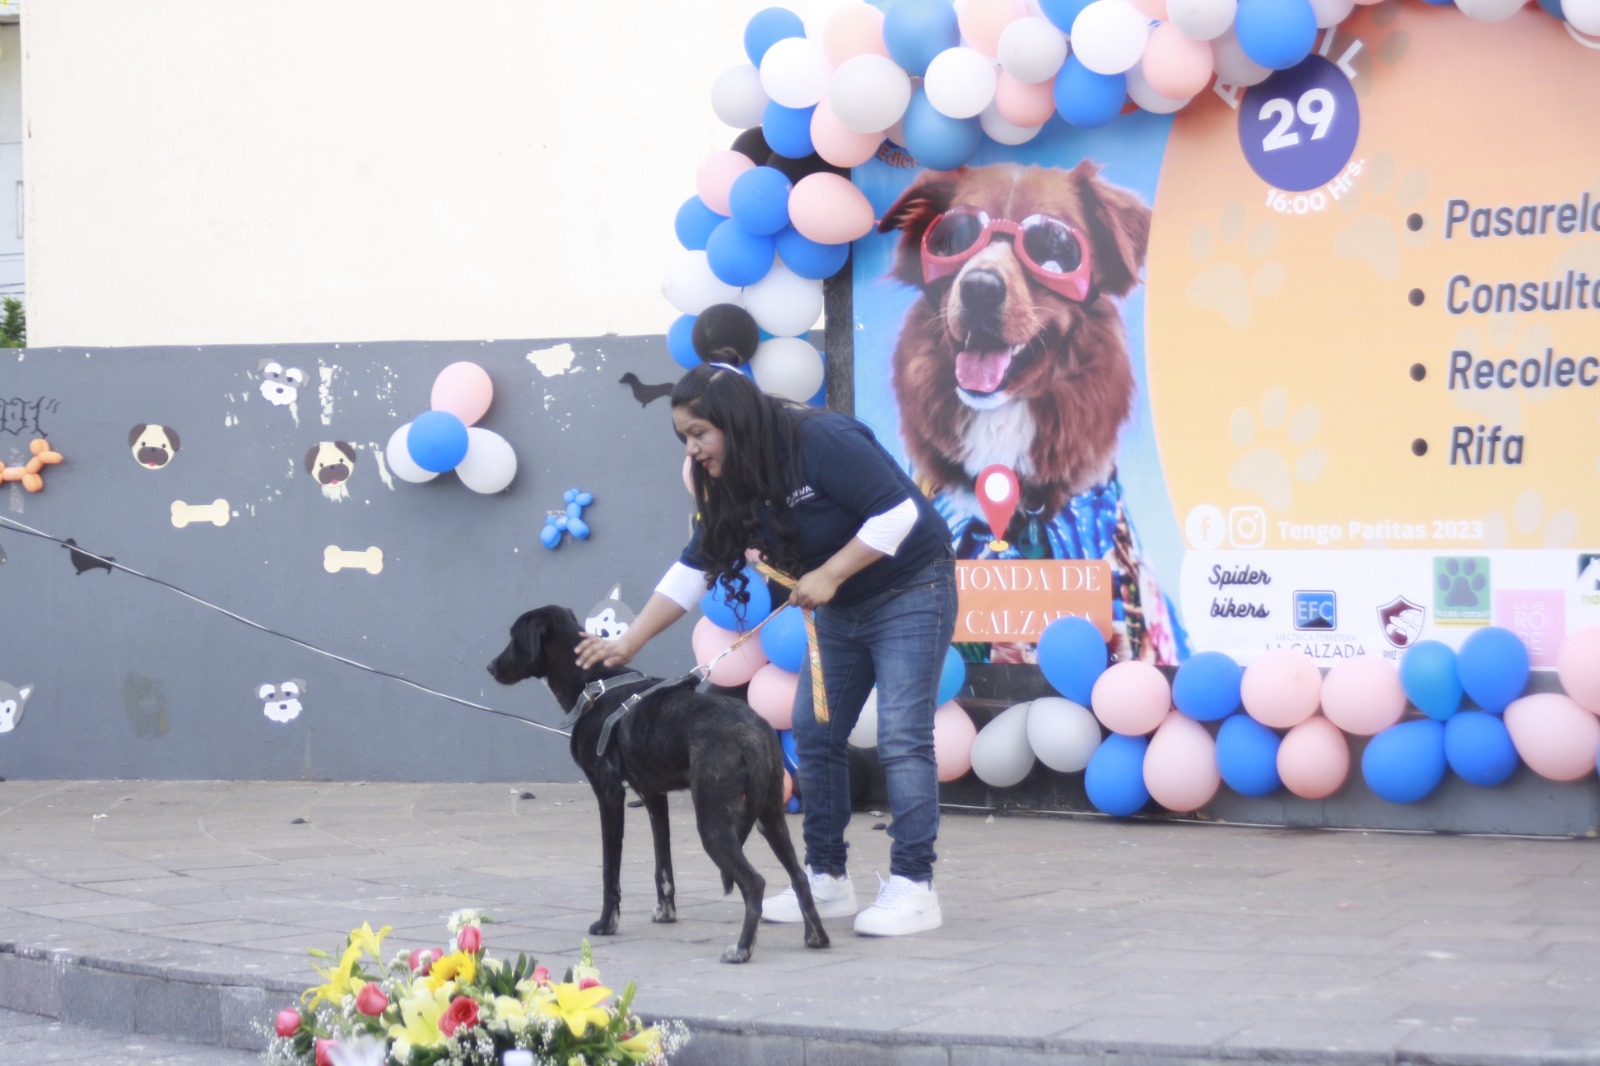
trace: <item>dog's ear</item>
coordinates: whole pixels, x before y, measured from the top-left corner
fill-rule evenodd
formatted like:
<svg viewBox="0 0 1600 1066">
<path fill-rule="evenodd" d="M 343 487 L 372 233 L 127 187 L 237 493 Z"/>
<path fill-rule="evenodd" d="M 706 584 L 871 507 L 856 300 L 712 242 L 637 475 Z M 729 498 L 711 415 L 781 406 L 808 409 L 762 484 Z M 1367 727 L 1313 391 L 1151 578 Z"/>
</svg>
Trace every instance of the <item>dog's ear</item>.
<svg viewBox="0 0 1600 1066">
<path fill-rule="evenodd" d="M 513 646 L 521 663 L 534 664 L 538 662 L 548 626 L 542 614 L 536 611 L 529 611 L 520 617 L 513 626 L 512 633 Z"/>
<path fill-rule="evenodd" d="M 922 174 L 907 188 L 885 214 L 877 228 L 881 234 L 898 228 L 904 233 L 897 245 L 893 275 L 906 284 L 920 289 L 924 284 L 920 256 L 921 243 L 924 232 L 934 219 L 952 206 L 958 183 L 951 173 L 930 171 Z"/>
<path fill-rule="evenodd" d="M 1090 229 L 1095 263 L 1095 285 L 1102 294 L 1120 297 L 1127 294 L 1139 281 L 1146 257 L 1152 211 L 1130 191 L 1099 180 L 1097 165 L 1084 160 L 1073 170 L 1085 207 L 1085 221 Z"/>
</svg>

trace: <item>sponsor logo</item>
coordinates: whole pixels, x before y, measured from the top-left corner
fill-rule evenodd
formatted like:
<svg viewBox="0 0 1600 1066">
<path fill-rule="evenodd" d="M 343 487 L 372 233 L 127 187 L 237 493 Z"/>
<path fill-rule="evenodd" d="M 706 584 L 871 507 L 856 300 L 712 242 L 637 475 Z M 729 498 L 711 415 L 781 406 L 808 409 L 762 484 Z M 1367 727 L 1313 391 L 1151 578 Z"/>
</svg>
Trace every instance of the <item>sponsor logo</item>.
<svg viewBox="0 0 1600 1066">
<path fill-rule="evenodd" d="M 1489 624 L 1491 609 L 1490 559 L 1483 556 L 1438 556 L 1433 559 L 1434 615 L 1436 623 L 1450 625 L 1484 625 Z"/>
<path fill-rule="evenodd" d="M 1528 650 L 1530 665 L 1536 667 L 1556 667 L 1557 651 L 1565 636 L 1566 613 L 1565 594 L 1562 590 L 1511 589 L 1496 591 L 1494 595 L 1495 624 L 1516 633 Z"/>
<path fill-rule="evenodd" d="M 1580 592 L 1589 593 L 1600 593 L 1600 553 L 1580 553 L 1578 557 L 1578 588 Z"/>
<path fill-rule="evenodd" d="M 1310 639 L 1306 637 L 1290 637 L 1285 634 L 1279 634 L 1276 639 L 1265 643 L 1266 650 L 1293 650 L 1318 661 L 1339 660 L 1367 654 L 1367 649 L 1359 640 L 1344 634 L 1331 634 L 1332 639 Z"/>
<path fill-rule="evenodd" d="M 1394 648 L 1405 649 L 1419 639 L 1426 617 L 1425 608 L 1408 600 L 1403 596 L 1399 596 L 1377 608 L 1380 629 L 1386 641 Z"/>
<path fill-rule="evenodd" d="M 1220 589 L 1235 586 L 1271 585 L 1272 580 L 1269 572 L 1246 565 L 1230 567 L 1219 564 L 1213 566 L 1208 582 Z"/>
<path fill-rule="evenodd" d="M 1297 631 L 1332 631 L 1338 627 L 1337 600 L 1334 592 L 1325 590 L 1296 590 L 1293 594 L 1293 624 Z"/>
<path fill-rule="evenodd" d="M 1228 515 L 1228 538 L 1234 547 L 1240 549 L 1261 547 L 1266 542 L 1267 520 L 1263 507 L 1253 505 L 1244 505 L 1231 508 Z"/>
<path fill-rule="evenodd" d="M 1261 619 L 1270 617 L 1270 609 L 1264 604 L 1235 599 L 1231 597 L 1213 599 L 1210 610 L 1211 618 L 1254 618 Z"/>
</svg>

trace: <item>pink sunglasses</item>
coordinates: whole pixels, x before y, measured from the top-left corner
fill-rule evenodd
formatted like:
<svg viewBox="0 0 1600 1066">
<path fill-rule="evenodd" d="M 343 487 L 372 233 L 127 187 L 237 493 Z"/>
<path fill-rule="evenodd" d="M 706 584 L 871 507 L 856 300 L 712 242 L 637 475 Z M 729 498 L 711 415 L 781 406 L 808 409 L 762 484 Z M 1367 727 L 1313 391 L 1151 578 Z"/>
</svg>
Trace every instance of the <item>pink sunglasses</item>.
<svg viewBox="0 0 1600 1066">
<path fill-rule="evenodd" d="M 924 280 L 929 283 L 957 272 L 965 262 L 988 245 L 995 232 L 1010 235 L 1016 257 L 1040 284 L 1069 300 L 1085 302 L 1092 285 L 1090 247 L 1073 225 L 1052 216 L 1035 213 L 1019 222 L 992 218 L 985 212 L 972 207 L 958 206 L 938 215 L 923 233 L 921 252 Z"/>
</svg>

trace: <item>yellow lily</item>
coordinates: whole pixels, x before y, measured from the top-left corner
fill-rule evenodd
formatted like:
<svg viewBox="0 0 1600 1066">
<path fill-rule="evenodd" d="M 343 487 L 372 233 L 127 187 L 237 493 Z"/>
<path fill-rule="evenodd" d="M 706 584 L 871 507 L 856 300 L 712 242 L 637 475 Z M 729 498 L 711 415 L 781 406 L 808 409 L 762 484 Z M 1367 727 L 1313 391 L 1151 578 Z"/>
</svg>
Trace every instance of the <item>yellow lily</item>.
<svg viewBox="0 0 1600 1066">
<path fill-rule="evenodd" d="M 350 944 L 358 948 L 376 960 L 381 961 L 381 941 L 391 932 L 392 927 L 387 925 L 375 933 L 368 922 L 363 922 L 361 928 L 350 931 L 349 938 Z"/>
<path fill-rule="evenodd" d="M 418 1047 L 432 1047 L 443 1043 L 446 1039 L 439 1026 L 440 1019 L 447 1008 L 456 986 L 450 981 L 437 988 L 428 988 L 425 979 L 413 985 L 413 994 L 400 1001 L 401 1022 L 390 1025 L 388 1031 L 390 1036 Z"/>
<path fill-rule="evenodd" d="M 660 1034 L 658 1028 L 653 1027 L 643 1030 L 619 1044 L 620 1049 L 632 1057 L 641 1060 L 649 1059 L 655 1057 L 660 1049 Z"/>
<path fill-rule="evenodd" d="M 356 977 L 353 972 L 361 953 L 361 948 L 353 944 L 345 949 L 337 966 L 325 968 L 313 964 L 313 969 L 325 979 L 325 983 L 306 990 L 301 999 L 313 1008 L 323 1001 L 338 1006 L 345 996 L 353 994 L 367 982 L 363 979 Z"/>
<path fill-rule="evenodd" d="M 475 980 L 477 973 L 477 962 L 473 955 L 463 952 L 454 952 L 434 962 L 428 975 L 422 979 L 431 989 L 436 989 L 447 982 L 454 981 L 462 985 L 469 985 Z"/>
<path fill-rule="evenodd" d="M 597 1005 L 612 995 L 610 989 L 597 985 L 581 990 L 576 983 L 563 983 L 552 986 L 552 998 L 539 1004 L 538 1009 L 541 1013 L 561 1020 L 576 1038 L 582 1038 L 591 1024 L 601 1028 L 610 1022 L 610 1013 Z"/>
<path fill-rule="evenodd" d="M 492 1012 L 495 1019 L 509 1023 L 517 1023 L 528 1017 L 529 1011 L 529 1005 L 517 997 L 500 995 L 494 997 L 492 1001 Z"/>
</svg>

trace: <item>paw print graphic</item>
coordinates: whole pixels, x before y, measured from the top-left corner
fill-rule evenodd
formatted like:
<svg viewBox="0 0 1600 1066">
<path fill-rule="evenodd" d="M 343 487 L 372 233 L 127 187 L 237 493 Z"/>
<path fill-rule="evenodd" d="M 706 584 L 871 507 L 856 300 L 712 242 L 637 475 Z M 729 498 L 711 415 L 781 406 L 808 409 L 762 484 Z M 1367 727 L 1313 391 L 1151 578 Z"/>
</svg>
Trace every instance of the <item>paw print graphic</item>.
<svg viewBox="0 0 1600 1066">
<path fill-rule="evenodd" d="M 1340 209 L 1355 216 L 1335 236 L 1334 249 L 1339 255 L 1366 264 L 1382 280 L 1394 280 L 1400 273 L 1402 247 L 1415 248 L 1427 243 L 1438 219 L 1420 212 L 1428 193 L 1429 179 L 1427 173 L 1419 170 L 1397 178 L 1398 165 L 1391 153 L 1383 152 L 1367 162 L 1361 179 L 1354 190 L 1338 201 Z"/>
<path fill-rule="evenodd" d="M 1475 610 L 1487 607 L 1488 571 L 1488 559 L 1483 557 L 1449 557 L 1436 560 L 1435 577 L 1436 593 L 1443 608 L 1459 611 Z"/>
<path fill-rule="evenodd" d="M 1272 296 L 1283 287 L 1286 272 L 1283 264 L 1269 258 L 1278 243 L 1279 223 L 1270 219 L 1261 220 L 1247 231 L 1247 213 L 1242 203 L 1233 203 L 1223 209 L 1215 227 L 1200 223 L 1191 231 L 1189 245 L 1190 255 L 1200 267 L 1190 280 L 1187 291 L 1188 299 L 1196 305 L 1216 310 L 1232 326 L 1242 329 L 1249 323 L 1254 298 Z"/>
<path fill-rule="evenodd" d="M 1483 515 L 1483 545 L 1492 548 L 1521 547 L 1570 548 L 1578 541 L 1579 517 L 1572 509 L 1560 509 L 1547 514 L 1541 493 L 1533 488 L 1521 493 L 1513 503 L 1509 520 L 1499 509 Z"/>
<path fill-rule="evenodd" d="M 1259 495 L 1275 513 L 1285 513 L 1291 506 L 1294 482 L 1312 482 L 1323 474 L 1327 458 L 1324 449 L 1311 446 L 1320 427 L 1321 413 L 1315 405 L 1306 404 L 1294 409 L 1286 389 L 1272 386 L 1263 395 L 1256 410 L 1240 407 L 1231 415 L 1229 431 L 1232 442 L 1244 451 L 1229 468 L 1229 485 Z"/>
</svg>

